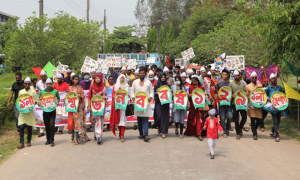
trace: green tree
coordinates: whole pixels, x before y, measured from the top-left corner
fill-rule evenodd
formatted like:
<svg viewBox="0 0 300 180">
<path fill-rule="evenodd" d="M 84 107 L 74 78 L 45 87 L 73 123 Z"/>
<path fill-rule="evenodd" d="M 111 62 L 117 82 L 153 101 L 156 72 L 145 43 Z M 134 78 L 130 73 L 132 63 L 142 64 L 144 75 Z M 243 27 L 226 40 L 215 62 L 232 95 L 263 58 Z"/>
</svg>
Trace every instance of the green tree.
<svg viewBox="0 0 300 180">
<path fill-rule="evenodd" d="M 15 17 L 15 19 L 9 19 L 9 21 L 5 23 L 1 24 L 0 25 L 0 50 L 2 46 L 2 50 L 3 49 L 5 48 L 5 44 L 8 39 L 10 38 L 10 34 L 15 31 L 18 27 L 17 25 L 17 21 L 18 17 Z"/>
<path fill-rule="evenodd" d="M 148 52 L 152 52 L 152 39 L 153 35 L 152 30 L 149 26 L 147 34 L 147 50 Z"/>
<path fill-rule="evenodd" d="M 6 57 L 5 62 L 7 65 L 8 70 L 20 70 L 22 69 L 31 72 L 31 67 L 44 67 L 48 61 L 57 66 L 59 60 L 62 64 L 66 64 L 75 69 L 80 69 L 85 56 L 89 56 L 95 59 L 99 49 L 98 42 L 102 36 L 99 30 L 101 23 L 94 21 L 87 23 L 82 19 L 78 19 L 63 12 L 58 12 L 54 18 L 49 18 L 45 15 L 39 19 L 34 15 L 28 18 L 23 26 L 18 25 L 18 29 L 11 33 L 10 37 L 6 43 L 5 49 Z M 43 32 L 37 27 L 44 27 Z"/>
<path fill-rule="evenodd" d="M 166 44 L 168 45 L 172 42 L 174 41 L 174 30 L 173 25 L 174 24 L 170 23 L 169 28 L 166 39 Z"/>
<path fill-rule="evenodd" d="M 111 34 L 105 39 L 104 52 L 107 53 L 130 53 L 135 52 L 135 53 L 139 52 L 144 48 L 144 44 L 146 44 L 146 38 L 132 35 L 136 32 L 135 26 L 134 26 L 128 25 L 130 26 L 125 26 L 115 27 L 112 34 Z"/>
<path fill-rule="evenodd" d="M 151 48 L 153 53 L 157 52 L 157 34 L 156 29 L 157 28 L 153 27 L 152 32 L 152 48 Z"/>
<path fill-rule="evenodd" d="M 160 33 L 160 42 L 159 46 L 160 54 L 161 54 L 165 55 L 166 47 L 166 37 L 164 29 L 164 28 L 161 24 Z"/>
</svg>

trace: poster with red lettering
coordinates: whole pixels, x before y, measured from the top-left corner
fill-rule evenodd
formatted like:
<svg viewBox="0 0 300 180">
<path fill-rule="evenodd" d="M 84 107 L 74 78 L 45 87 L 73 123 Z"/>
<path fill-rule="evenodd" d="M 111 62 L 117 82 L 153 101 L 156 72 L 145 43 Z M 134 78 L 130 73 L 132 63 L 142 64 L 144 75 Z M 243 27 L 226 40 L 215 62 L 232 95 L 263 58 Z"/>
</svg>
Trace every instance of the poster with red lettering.
<svg viewBox="0 0 300 180">
<path fill-rule="evenodd" d="M 79 102 L 77 95 L 77 93 L 73 92 L 71 92 L 67 94 L 65 100 L 65 106 L 66 112 L 72 112 L 76 113 L 78 108 Z"/>
<path fill-rule="evenodd" d="M 135 107 L 135 111 L 141 111 L 145 112 L 147 110 L 148 102 L 148 97 L 146 93 L 144 92 L 138 92 L 135 97 L 135 103 L 134 101 Z"/>
<path fill-rule="evenodd" d="M 115 102 L 115 109 L 122 109 L 126 110 L 128 102 L 128 92 L 126 91 L 127 90 L 122 89 L 118 90 L 115 94 L 114 100 Z"/>
<path fill-rule="evenodd" d="M 205 106 L 205 94 L 203 90 L 199 88 L 197 88 L 193 90 L 192 95 L 192 99 L 195 109 L 202 107 L 203 109 Z"/>
<path fill-rule="evenodd" d="M 163 85 L 165 86 L 161 86 L 158 91 L 158 95 L 161 103 L 161 105 L 169 103 L 173 102 L 172 101 L 172 94 L 170 89 L 169 86 Z"/>
<path fill-rule="evenodd" d="M 246 110 L 247 112 L 248 99 L 245 91 L 241 90 L 240 90 L 236 92 L 235 97 L 235 104 L 236 110 Z"/>
<path fill-rule="evenodd" d="M 103 98 L 99 95 L 94 96 L 91 100 L 91 105 L 92 115 L 95 116 L 103 116 L 104 114 L 105 104 L 105 100 L 103 100 Z"/>
<path fill-rule="evenodd" d="M 262 108 L 267 102 L 267 96 L 264 90 L 262 89 L 254 89 L 250 94 L 250 101 L 253 106 L 257 108 Z"/>
<path fill-rule="evenodd" d="M 31 95 L 27 94 L 23 94 L 19 96 L 16 101 L 16 106 L 18 110 L 22 113 L 28 113 L 34 109 L 34 106 L 35 104 Z"/>
<path fill-rule="evenodd" d="M 288 99 L 284 93 L 280 92 L 276 92 L 272 95 L 271 100 L 271 102 L 275 109 L 282 111 L 283 111 L 287 108 L 289 103 Z"/>
<path fill-rule="evenodd" d="M 187 106 L 188 96 L 186 92 L 182 90 L 178 90 L 174 95 L 174 106 L 175 110 L 180 109 L 186 110 Z"/>
<path fill-rule="evenodd" d="M 227 86 L 224 86 L 220 88 L 218 92 L 218 95 L 220 100 L 219 103 L 220 101 L 220 106 L 229 105 L 231 105 L 232 92 L 231 88 Z"/>
<path fill-rule="evenodd" d="M 55 110 L 56 110 L 56 109 L 58 102 L 57 97 L 52 93 L 44 93 L 41 97 L 40 95 L 39 101 L 38 103 L 40 108 L 45 112 L 51 112 Z"/>
</svg>

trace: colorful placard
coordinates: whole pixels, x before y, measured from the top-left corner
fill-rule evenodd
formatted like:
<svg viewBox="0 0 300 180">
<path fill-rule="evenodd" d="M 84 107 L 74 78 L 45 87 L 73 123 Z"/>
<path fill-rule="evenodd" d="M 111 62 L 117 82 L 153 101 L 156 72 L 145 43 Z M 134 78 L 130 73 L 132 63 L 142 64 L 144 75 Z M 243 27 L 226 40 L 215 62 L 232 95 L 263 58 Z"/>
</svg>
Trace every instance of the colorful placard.
<svg viewBox="0 0 300 180">
<path fill-rule="evenodd" d="M 257 108 L 262 108 L 267 102 L 267 96 L 264 90 L 262 89 L 254 89 L 250 94 L 250 101 L 253 106 Z"/>
<path fill-rule="evenodd" d="M 35 105 L 34 101 L 31 95 L 27 94 L 23 94 L 19 96 L 16 101 L 16 106 L 18 110 L 22 113 L 28 113 L 34 109 L 34 105 Z"/>
<path fill-rule="evenodd" d="M 234 102 L 235 100 L 235 104 L 236 110 L 245 110 L 247 111 L 248 100 L 246 92 L 242 90 L 240 90 L 236 92 Z"/>
<path fill-rule="evenodd" d="M 126 110 L 128 102 L 128 92 L 126 91 L 127 90 L 122 89 L 118 90 L 115 94 L 114 100 L 115 102 L 115 109 L 122 109 Z"/>
<path fill-rule="evenodd" d="M 161 105 L 169 103 L 173 102 L 172 101 L 172 94 L 170 89 L 169 86 L 163 85 L 165 86 L 161 86 L 158 91 L 158 96 L 160 100 L 161 104 Z"/>
<path fill-rule="evenodd" d="M 65 108 L 66 112 L 72 112 L 76 113 L 78 109 L 79 101 L 77 95 L 78 94 L 74 92 L 70 92 L 66 95 L 65 102 Z"/>
<path fill-rule="evenodd" d="M 102 116 L 104 115 L 105 105 L 105 100 L 103 100 L 103 98 L 99 95 L 94 96 L 91 100 L 91 105 L 92 115 L 95 116 Z"/>
<path fill-rule="evenodd" d="M 194 105 L 195 109 L 202 107 L 203 109 L 205 106 L 205 94 L 203 90 L 199 88 L 197 88 L 193 90 L 192 95 L 192 101 Z"/>
<path fill-rule="evenodd" d="M 135 111 L 141 111 L 145 112 L 147 110 L 148 102 L 148 97 L 146 93 L 144 92 L 138 92 L 135 97 L 135 103 L 134 101 L 135 107 Z"/>
<path fill-rule="evenodd" d="M 187 106 L 188 96 L 186 92 L 182 90 L 179 90 L 175 92 L 174 97 L 174 106 L 175 110 L 180 109 L 186 110 Z"/>
<path fill-rule="evenodd" d="M 38 103 L 40 108 L 45 112 L 51 112 L 55 110 L 56 110 L 56 109 L 58 102 L 56 95 L 52 93 L 44 93 L 39 99 L 39 103 Z"/>
<path fill-rule="evenodd" d="M 288 99 L 284 93 L 280 92 L 276 92 L 272 95 L 271 100 L 271 102 L 275 109 L 282 111 L 283 111 L 287 108 L 289 103 Z"/>
<path fill-rule="evenodd" d="M 224 86 L 220 88 L 218 92 L 219 99 L 222 99 L 219 101 L 220 105 L 221 106 L 228 105 L 230 106 L 231 104 L 232 92 L 231 88 L 227 86 Z"/>
</svg>

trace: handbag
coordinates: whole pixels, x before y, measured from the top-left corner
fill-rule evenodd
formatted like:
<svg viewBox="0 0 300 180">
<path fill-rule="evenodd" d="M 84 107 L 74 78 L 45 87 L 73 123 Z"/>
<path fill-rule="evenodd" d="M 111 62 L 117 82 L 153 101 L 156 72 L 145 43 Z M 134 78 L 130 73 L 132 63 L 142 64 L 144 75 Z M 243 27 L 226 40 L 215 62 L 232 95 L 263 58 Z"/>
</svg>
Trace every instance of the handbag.
<svg viewBox="0 0 300 180">
<path fill-rule="evenodd" d="M 205 102 L 205 107 L 204 108 L 202 107 L 198 108 L 199 111 L 208 111 L 209 109 L 209 105 L 208 107 L 207 102 Z"/>
<path fill-rule="evenodd" d="M 128 104 L 126 108 L 125 114 L 126 116 L 130 116 L 134 115 L 134 104 Z"/>
</svg>

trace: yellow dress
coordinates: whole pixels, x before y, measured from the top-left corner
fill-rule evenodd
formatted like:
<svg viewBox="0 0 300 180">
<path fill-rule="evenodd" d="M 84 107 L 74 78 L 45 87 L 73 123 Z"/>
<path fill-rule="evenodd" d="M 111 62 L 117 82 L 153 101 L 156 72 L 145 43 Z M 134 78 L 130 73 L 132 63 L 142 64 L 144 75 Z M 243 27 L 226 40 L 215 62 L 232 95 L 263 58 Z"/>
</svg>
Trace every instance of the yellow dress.
<svg viewBox="0 0 300 180">
<path fill-rule="evenodd" d="M 28 113 L 21 113 L 20 111 L 18 121 L 18 126 L 23 125 L 21 124 L 25 124 L 29 126 L 35 126 L 36 124 L 34 113 L 34 110 L 33 110 Z M 35 104 L 37 102 L 37 98 L 36 91 L 35 91 L 31 89 L 30 88 L 27 92 L 24 88 L 23 90 L 19 91 L 19 96 L 23 94 L 27 94 L 31 95 L 34 101 Z"/>
</svg>

